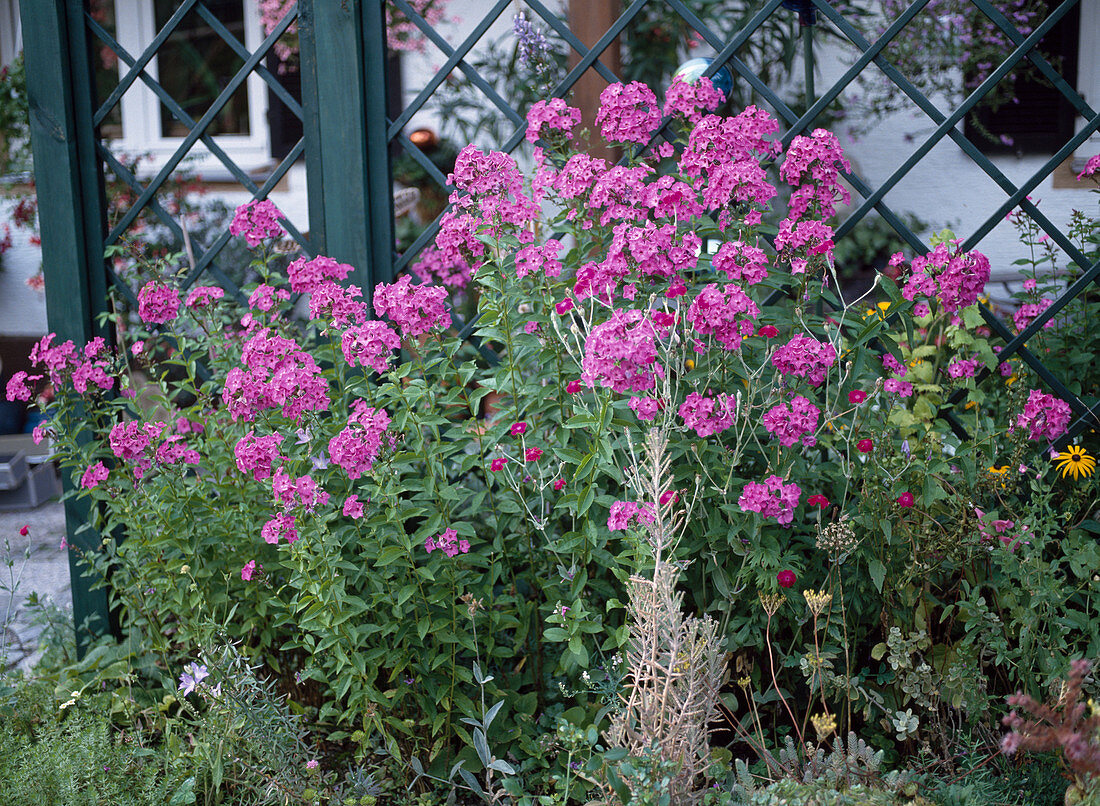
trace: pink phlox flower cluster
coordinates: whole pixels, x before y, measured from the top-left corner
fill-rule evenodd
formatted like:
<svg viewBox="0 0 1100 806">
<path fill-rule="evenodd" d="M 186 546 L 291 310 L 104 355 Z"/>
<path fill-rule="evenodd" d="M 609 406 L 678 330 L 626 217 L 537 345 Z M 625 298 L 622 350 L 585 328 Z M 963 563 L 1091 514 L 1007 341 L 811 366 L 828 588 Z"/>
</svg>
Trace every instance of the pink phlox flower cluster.
<svg viewBox="0 0 1100 806">
<path fill-rule="evenodd" d="M 411 266 L 411 270 L 422 284 L 431 284 L 436 283 L 452 290 L 462 290 L 468 285 L 471 274 L 471 266 L 461 254 L 441 246 L 440 241 L 450 238 L 454 233 L 450 232 L 445 236 L 442 228 L 437 235 L 435 244 L 427 246 L 422 250 L 416 263 Z"/>
<path fill-rule="evenodd" d="M 735 117 L 704 116 L 696 125 L 689 136 L 688 144 L 681 155 L 679 164 L 682 174 L 699 180 L 717 166 L 738 161 L 749 161 L 759 163 L 760 159 L 778 156 L 782 149 L 781 143 L 768 138 L 779 131 L 779 123 L 765 111 L 754 106 L 750 106 Z"/>
<path fill-rule="evenodd" d="M 346 328 L 354 323 L 362 324 L 368 316 L 368 306 L 357 299 L 363 295 L 361 289 L 355 285 L 344 287 L 333 281 L 324 281 L 312 289 L 309 300 L 310 317 L 314 320 L 329 322 L 336 328 Z"/>
<path fill-rule="evenodd" d="M 422 30 L 394 5 L 386 4 L 385 8 L 386 18 L 385 29 L 388 50 L 394 52 L 424 52 L 426 45 L 426 38 Z M 450 21 L 457 22 L 457 19 L 449 19 L 446 15 L 446 0 L 409 0 L 409 6 L 426 21 L 429 26 L 435 28 Z"/>
<path fill-rule="evenodd" d="M 285 537 L 288 543 L 294 543 L 298 538 L 298 533 L 296 529 L 296 517 L 280 511 L 274 518 L 267 521 L 261 529 L 261 535 L 266 542 L 273 545 L 278 543 L 280 537 Z"/>
<path fill-rule="evenodd" d="M 208 307 L 224 297 L 224 291 L 221 287 L 215 286 L 199 286 L 192 289 L 186 298 L 185 305 L 190 308 L 197 309 Z"/>
<path fill-rule="evenodd" d="M 600 93 L 600 105 L 595 121 L 606 141 L 610 143 L 629 143 L 646 144 L 661 123 L 660 107 L 652 90 L 644 83 L 635 81 L 628 84 L 611 84 Z"/>
<path fill-rule="evenodd" d="M 570 157 L 555 178 L 554 187 L 561 199 L 568 201 L 580 198 L 589 192 L 597 178 L 602 176 L 607 172 L 609 167 L 606 161 L 601 158 L 596 158 L 584 153 L 578 153 Z M 577 210 L 570 210 L 570 221 L 576 215 Z"/>
<path fill-rule="evenodd" d="M 238 469 L 245 474 L 251 472 L 256 482 L 271 477 L 273 464 L 277 460 L 284 459 L 279 450 L 284 437 L 277 433 L 257 438 L 255 431 L 251 430 L 236 443 L 234 450 Z"/>
<path fill-rule="evenodd" d="M 836 350 L 829 342 L 821 342 L 809 336 L 800 334 L 795 336 L 786 344 L 778 348 L 772 356 L 771 362 L 782 374 L 805 378 L 809 384 L 816 387 L 824 381 L 827 370 L 836 362 Z"/>
<path fill-rule="evenodd" d="M 835 135 L 824 129 L 815 129 L 810 136 L 796 136 L 788 147 L 783 164 L 780 169 L 780 177 L 797 190 L 792 194 L 789 205 L 789 218 L 796 220 L 803 219 L 815 201 L 819 207 L 814 214 L 821 218 L 834 216 L 836 201 L 850 202 L 850 194 L 839 180 L 839 171 L 850 171 L 851 167 Z"/>
<path fill-rule="evenodd" d="M 729 279 L 742 281 L 747 285 L 753 285 L 768 277 L 768 260 L 764 251 L 755 246 L 739 241 L 730 241 L 722 244 L 712 258 L 712 264 L 715 270 L 725 273 Z"/>
<path fill-rule="evenodd" d="M 1021 332 L 1027 328 L 1036 317 L 1052 305 L 1053 300 L 1045 298 L 1040 298 L 1036 303 L 1026 303 L 1020 306 L 1013 314 L 1013 322 L 1017 332 Z M 1055 325 L 1055 321 L 1053 317 L 1044 323 L 1044 329 L 1050 329 Z"/>
<path fill-rule="evenodd" d="M 42 379 L 43 375 L 30 375 L 26 372 L 21 370 L 14 373 L 6 385 L 6 399 L 12 402 L 21 401 L 25 402 L 30 401 L 34 393 L 34 383 Z"/>
<path fill-rule="evenodd" d="M 1013 521 L 1005 519 L 988 518 L 984 511 L 975 506 L 974 511 L 978 518 L 978 527 L 981 534 L 983 543 L 990 543 L 995 539 L 999 540 L 1010 552 L 1014 552 L 1019 543 L 1030 544 L 1029 540 L 1033 535 L 1028 525 L 1022 523 L 1018 525 Z"/>
<path fill-rule="evenodd" d="M 889 353 L 884 353 L 881 359 L 884 367 L 887 371 L 897 374 L 900 377 L 904 377 L 907 373 L 907 369 L 899 360 Z"/>
<path fill-rule="evenodd" d="M 268 238 L 282 237 L 284 231 L 278 220 L 285 217 L 270 199 L 250 201 L 236 208 L 233 220 L 230 225 L 230 233 L 234 236 L 243 236 L 250 248 L 254 248 Z"/>
<path fill-rule="evenodd" d="M 534 144 L 541 137 L 549 137 L 550 132 L 544 132 L 544 128 L 556 132 L 563 132 L 569 136 L 574 127 L 581 122 L 582 116 L 580 109 L 569 106 L 563 98 L 554 98 L 547 100 L 537 101 L 528 112 L 527 121 L 526 140 Z"/>
<path fill-rule="evenodd" d="M 704 212 L 704 207 L 699 201 L 697 193 L 693 187 L 672 175 L 664 174 L 646 186 L 645 205 L 651 208 L 656 219 L 666 218 L 678 221 L 686 221 L 694 217 L 701 216 Z"/>
<path fill-rule="evenodd" d="M 376 409 L 369 407 L 363 400 L 356 400 L 354 406 L 354 410 L 348 419 L 348 425 L 330 440 L 328 448 L 330 460 L 345 470 L 350 478 L 355 479 L 371 469 L 383 446 L 383 437 L 390 423 L 390 417 L 384 409 Z"/>
<path fill-rule="evenodd" d="M 426 334 L 435 329 L 443 330 L 451 326 L 451 317 L 443 304 L 447 294 L 446 289 L 438 286 L 414 285 L 407 274 L 391 284 L 380 284 L 375 287 L 373 302 L 375 312 L 380 316 L 388 316 L 401 330 L 404 336 L 414 337 Z"/>
<path fill-rule="evenodd" d="M 1028 438 L 1032 440 L 1045 439 L 1052 442 L 1067 431 L 1072 415 L 1072 410 L 1068 404 L 1052 395 L 1046 394 L 1038 390 L 1031 390 L 1023 411 L 1018 417 L 1014 427 L 1028 430 Z"/>
<path fill-rule="evenodd" d="M 275 472 L 272 481 L 272 488 L 275 499 L 278 504 L 287 509 L 300 506 L 311 512 L 316 506 L 324 506 L 329 501 L 329 494 L 309 476 L 301 476 L 295 480 L 280 466 Z"/>
<path fill-rule="evenodd" d="M 346 330 L 341 337 L 341 348 L 346 361 L 351 366 L 370 367 L 380 374 L 387 370 L 392 351 L 400 346 L 400 338 L 396 332 L 383 322 L 372 320 Z"/>
<path fill-rule="evenodd" d="M 616 295 L 620 281 L 628 277 L 630 273 L 629 264 L 621 252 L 617 254 L 609 254 L 605 260 L 599 263 L 591 262 L 585 264 L 576 270 L 573 292 L 579 301 L 592 296 L 609 305 Z M 624 289 L 623 296 L 631 300 L 634 295 L 634 285 Z M 568 297 L 566 301 L 572 303 Z"/>
<path fill-rule="evenodd" d="M 629 408 L 634 411 L 639 420 L 644 421 L 650 421 L 655 418 L 661 407 L 660 401 L 655 398 L 647 396 L 632 396 L 629 402 Z"/>
<path fill-rule="evenodd" d="M 281 408 L 283 416 L 296 420 L 307 410 L 322 411 L 328 409 L 328 383 L 312 356 L 303 350 L 292 340 L 272 334 L 265 328 L 254 333 L 245 344 L 242 353 L 243 367 L 233 367 L 227 375 L 222 397 L 233 419 L 253 420 L 262 409 Z"/>
<path fill-rule="evenodd" d="M 625 530 L 630 527 L 632 521 L 636 520 L 641 523 L 652 524 L 656 520 L 652 505 L 647 503 L 640 503 L 625 501 L 617 501 L 611 504 L 607 524 L 609 531 Z"/>
<path fill-rule="evenodd" d="M 794 510 L 798 505 L 801 493 L 800 487 L 796 483 L 786 484 L 780 476 L 771 475 L 762 483 L 748 482 L 743 490 L 738 502 L 744 512 L 756 512 L 767 518 L 775 518 L 780 525 L 788 525 L 792 523 Z"/>
<path fill-rule="evenodd" d="M 947 243 L 940 243 L 927 255 L 915 257 L 912 262 L 911 274 L 903 290 L 903 296 L 910 301 L 920 295 L 937 298 L 945 311 L 951 313 L 975 303 L 989 279 L 990 267 L 988 259 L 981 253 L 975 250 L 968 253 L 953 251 Z"/>
<path fill-rule="evenodd" d="M 912 384 L 906 381 L 895 378 L 889 378 L 884 383 L 884 391 L 897 394 L 902 398 L 907 398 L 913 395 L 913 388 Z"/>
<path fill-rule="evenodd" d="M 115 378 L 107 374 L 110 365 L 105 361 L 87 361 L 79 363 L 73 368 L 71 378 L 73 387 L 78 393 L 83 394 L 88 390 L 89 385 L 93 384 L 101 390 L 108 390 L 114 387 Z"/>
<path fill-rule="evenodd" d="M 290 299 L 290 292 L 285 289 L 277 289 L 265 283 L 261 283 L 250 295 L 248 301 L 248 305 L 251 310 L 258 310 L 269 312 L 276 305 L 277 301 L 285 301 Z"/>
<path fill-rule="evenodd" d="M 616 226 L 608 253 L 611 259 L 625 257 L 636 273 L 644 277 L 671 277 L 677 273 L 693 269 L 697 263 L 697 254 L 702 242 L 696 233 L 688 231 L 678 236 L 675 223 L 660 225 L 647 220 L 642 228 L 626 222 Z"/>
<path fill-rule="evenodd" d="M 824 255 L 828 261 L 832 259 L 834 244 L 832 239 L 834 234 L 833 229 L 821 221 L 812 219 L 794 222 L 789 217 L 780 223 L 779 232 L 775 240 L 775 246 L 780 259 L 790 261 L 793 274 L 805 273 L 809 258 L 815 255 Z"/>
<path fill-rule="evenodd" d="M 151 324 L 162 324 L 172 321 L 177 317 L 180 304 L 179 292 L 172 287 L 153 281 L 149 281 L 139 290 L 138 299 L 139 304 L 138 313 L 142 321 Z"/>
<path fill-rule="evenodd" d="M 1100 172 L 1100 153 L 1088 159 L 1086 163 L 1084 169 L 1077 175 L 1077 179 L 1080 180 L 1087 176 L 1092 176 Z"/>
<path fill-rule="evenodd" d="M 90 489 L 95 487 L 107 479 L 109 475 L 109 471 L 102 461 L 98 461 L 87 467 L 81 478 L 80 485 L 82 489 Z"/>
<path fill-rule="evenodd" d="M 947 371 L 948 376 L 953 378 L 974 377 L 982 364 L 981 360 L 974 358 L 957 358 L 949 363 Z"/>
<path fill-rule="evenodd" d="M 358 519 L 362 517 L 364 513 L 364 507 L 363 503 L 359 501 L 358 496 L 353 494 L 346 498 L 342 507 L 341 514 L 346 517 L 354 519 Z"/>
<path fill-rule="evenodd" d="M 526 195 L 523 188 L 523 176 L 512 157 L 502 152 L 492 151 L 485 153 L 472 144 L 463 148 L 456 159 L 454 170 L 446 179 L 457 188 L 449 199 L 456 207 L 473 211 L 494 232 L 498 232 L 501 224 L 523 228 L 540 214 L 541 210 L 538 204 Z"/>
<path fill-rule="evenodd" d="M 606 226 L 613 221 L 643 221 L 648 216 L 646 179 L 653 169 L 648 166 L 642 165 L 631 167 L 617 165 L 597 176 L 585 206 L 592 215 L 600 213 L 598 221 L 601 226 Z"/>
<path fill-rule="evenodd" d="M 134 476 L 139 479 L 143 477 L 145 472 L 152 466 L 152 460 L 149 455 L 149 449 L 153 440 L 160 437 L 166 426 L 164 422 L 156 421 L 145 423 L 138 421 L 127 421 L 114 424 L 109 435 L 109 444 L 114 455 L 128 464 L 132 465 Z"/>
<path fill-rule="evenodd" d="M 545 244 L 525 246 L 517 251 L 515 258 L 516 277 L 521 280 L 529 274 L 540 274 L 546 277 L 555 277 L 560 276 L 562 269 L 562 264 L 558 257 L 563 245 L 558 239 L 549 239 Z"/>
<path fill-rule="evenodd" d="M 323 255 L 310 259 L 304 256 L 292 261 L 286 268 L 292 291 L 296 293 L 311 293 L 326 281 L 337 281 L 345 279 L 353 271 L 353 267 L 347 264 L 340 263 L 334 259 Z"/>
<path fill-rule="evenodd" d="M 815 433 L 820 415 L 820 409 L 804 396 L 794 396 L 789 404 L 780 403 L 765 412 L 762 419 L 765 429 L 779 439 L 781 446 L 790 447 L 801 442 L 804 447 L 813 447 L 816 443 Z"/>
<path fill-rule="evenodd" d="M 736 411 L 736 398 L 721 392 L 717 397 L 705 396 L 693 391 L 686 398 L 677 411 L 686 428 L 693 429 L 699 437 L 705 438 L 731 427 L 735 421 Z"/>
<path fill-rule="evenodd" d="M 755 319 L 761 314 L 755 302 L 737 285 L 732 283 L 722 286 L 712 283 L 704 287 L 690 304 L 686 317 L 695 331 L 703 335 L 711 335 L 728 350 L 738 350 L 744 337 L 752 335 L 755 329 Z"/>
<path fill-rule="evenodd" d="M 708 210 L 720 210 L 718 224 L 722 230 L 729 226 L 730 216 L 726 207 L 734 201 L 753 204 L 763 208 L 777 193 L 776 188 L 767 181 L 766 171 L 754 159 L 742 159 L 734 161 L 717 163 L 708 169 L 706 184 L 701 188 L 703 204 Z M 745 223 L 750 223 L 747 215 Z M 759 223 L 758 217 L 754 223 Z"/>
<path fill-rule="evenodd" d="M 171 465 L 179 463 L 196 464 L 201 460 L 200 454 L 185 443 L 183 435 L 171 434 L 156 448 L 156 462 L 161 465 Z"/>
<path fill-rule="evenodd" d="M 425 542 L 425 548 L 428 554 L 438 549 L 443 552 L 448 558 L 452 558 L 460 553 L 464 554 L 470 552 L 470 543 L 464 539 L 458 539 L 457 532 L 453 529 L 449 528 L 435 538 L 428 537 Z"/>
<path fill-rule="evenodd" d="M 641 310 L 616 308 L 610 319 L 594 327 L 586 339 L 582 364 L 582 379 L 590 388 L 600 384 L 617 392 L 644 391 L 655 387 L 654 375 L 657 356 L 656 339 L 657 333 L 651 320 Z"/>
<path fill-rule="evenodd" d="M 258 0 L 258 5 L 261 23 L 265 37 L 273 32 L 293 5 L 295 0 Z M 283 36 L 274 43 L 273 50 L 280 61 L 280 73 L 285 71 L 284 63 L 297 53 L 297 48 L 291 43 L 296 41 L 297 27 L 296 19 L 288 25 Z"/>
<path fill-rule="evenodd" d="M 703 76 L 692 82 L 684 81 L 682 77 L 676 77 L 665 93 L 665 103 L 663 111 L 664 116 L 680 115 L 693 125 L 697 124 L 702 118 L 702 110 L 713 113 L 725 100 L 724 94 L 715 88 L 710 78 Z"/>
</svg>

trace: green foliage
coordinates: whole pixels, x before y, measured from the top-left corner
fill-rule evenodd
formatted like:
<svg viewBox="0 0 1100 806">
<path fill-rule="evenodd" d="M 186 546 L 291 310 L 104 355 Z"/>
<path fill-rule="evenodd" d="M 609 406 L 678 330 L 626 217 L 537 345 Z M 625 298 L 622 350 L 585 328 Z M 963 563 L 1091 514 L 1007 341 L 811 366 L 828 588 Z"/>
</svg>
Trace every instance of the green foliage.
<svg viewBox="0 0 1100 806">
<path fill-rule="evenodd" d="M 85 697 L 60 709 L 48 683 L 26 682 L 18 686 L 16 692 L 0 704 L 0 800 L 12 806 L 99 806 L 104 803 L 120 806 L 182 806 L 195 803 L 194 778 L 188 776 L 186 768 L 165 755 L 154 751 L 140 730 L 119 732 L 108 713 L 110 698 L 100 695 Z"/>
</svg>

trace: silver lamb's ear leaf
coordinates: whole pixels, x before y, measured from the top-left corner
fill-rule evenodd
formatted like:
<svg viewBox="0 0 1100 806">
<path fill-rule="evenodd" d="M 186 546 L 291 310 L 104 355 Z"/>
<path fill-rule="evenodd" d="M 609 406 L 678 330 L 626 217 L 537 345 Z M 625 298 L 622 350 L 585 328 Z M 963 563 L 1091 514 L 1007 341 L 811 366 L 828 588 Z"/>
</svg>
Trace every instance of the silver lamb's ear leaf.
<svg viewBox="0 0 1100 806">
<path fill-rule="evenodd" d="M 464 768 L 463 768 L 458 771 L 459 773 L 468 787 L 478 795 L 484 797 L 484 792 L 477 780 L 472 773 Z"/>
<path fill-rule="evenodd" d="M 472 734 L 474 747 L 484 767 L 489 767 L 491 760 L 491 756 L 484 732 L 479 728 L 475 728 Z"/>
<path fill-rule="evenodd" d="M 502 707 L 505 701 L 500 701 L 491 707 L 485 715 L 482 727 L 487 731 L 495 717 Z"/>
</svg>

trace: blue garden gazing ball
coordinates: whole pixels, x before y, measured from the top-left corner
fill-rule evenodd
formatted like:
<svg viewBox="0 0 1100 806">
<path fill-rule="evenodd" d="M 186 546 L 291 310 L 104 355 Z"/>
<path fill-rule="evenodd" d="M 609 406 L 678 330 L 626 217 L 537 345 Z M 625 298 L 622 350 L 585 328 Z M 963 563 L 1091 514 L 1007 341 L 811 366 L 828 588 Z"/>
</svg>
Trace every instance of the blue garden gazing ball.
<svg viewBox="0 0 1100 806">
<path fill-rule="evenodd" d="M 680 65 L 673 75 L 673 81 L 678 77 L 687 83 L 694 83 L 713 64 L 713 59 L 709 57 L 697 57 L 689 60 Z M 727 67 L 723 66 L 710 78 L 714 86 L 728 98 L 732 89 L 733 80 L 731 72 Z"/>
</svg>

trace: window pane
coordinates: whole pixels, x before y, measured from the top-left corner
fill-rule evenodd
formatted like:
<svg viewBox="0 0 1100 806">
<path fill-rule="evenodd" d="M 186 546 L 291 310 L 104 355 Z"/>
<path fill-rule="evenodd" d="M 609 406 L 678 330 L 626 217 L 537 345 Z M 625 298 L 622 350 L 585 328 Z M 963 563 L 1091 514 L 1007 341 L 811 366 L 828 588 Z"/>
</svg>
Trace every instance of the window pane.
<svg viewBox="0 0 1100 806">
<path fill-rule="evenodd" d="M 196 12 L 191 11 L 158 51 L 159 80 L 168 92 L 193 119 L 197 120 L 205 113 L 243 64 L 243 60 L 234 53 L 227 44 Z M 216 115 L 206 131 L 214 135 L 249 135 L 249 123 L 247 89 L 243 84 Z M 240 42 L 244 42 L 244 0 L 206 0 L 205 5 Z M 183 137 L 189 130 L 161 105 L 161 134 L 166 137 Z M 178 5 L 177 0 L 154 0 L 157 31 L 164 26 Z"/>
</svg>

